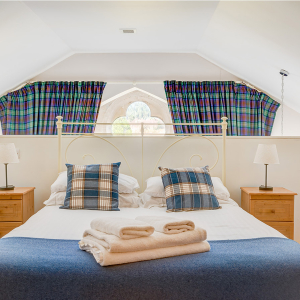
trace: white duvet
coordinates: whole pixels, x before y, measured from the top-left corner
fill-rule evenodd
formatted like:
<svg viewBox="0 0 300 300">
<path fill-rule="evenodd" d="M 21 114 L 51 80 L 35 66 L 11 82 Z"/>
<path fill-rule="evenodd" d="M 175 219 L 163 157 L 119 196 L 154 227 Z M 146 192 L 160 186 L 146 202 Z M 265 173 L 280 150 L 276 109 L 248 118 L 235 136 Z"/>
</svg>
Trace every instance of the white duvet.
<svg viewBox="0 0 300 300">
<path fill-rule="evenodd" d="M 59 209 L 59 206 L 46 206 L 34 215 L 24 224 L 9 233 L 4 237 L 25 237 L 55 239 L 61 239 L 80 240 L 85 229 L 90 228 L 90 222 L 95 218 L 103 216 L 107 217 L 112 216 L 119 216 L 133 219 L 138 216 L 170 216 L 182 219 L 189 219 L 195 222 L 196 225 L 206 229 L 208 236 L 207 240 L 247 239 L 265 237 L 284 237 L 281 233 L 260 221 L 240 208 L 231 198 L 228 204 L 221 204 L 222 209 L 185 212 L 167 213 L 165 208 L 159 208 L 157 207 L 149 209 L 141 208 L 122 208 L 118 211 L 79 210 L 75 210 Z"/>
</svg>

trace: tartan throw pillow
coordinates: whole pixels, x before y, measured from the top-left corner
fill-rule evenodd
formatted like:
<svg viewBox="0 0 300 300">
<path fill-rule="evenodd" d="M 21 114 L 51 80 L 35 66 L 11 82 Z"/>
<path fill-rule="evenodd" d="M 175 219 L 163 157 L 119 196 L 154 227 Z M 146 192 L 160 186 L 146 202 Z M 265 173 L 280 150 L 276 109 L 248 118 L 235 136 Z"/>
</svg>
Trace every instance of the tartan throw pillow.
<svg viewBox="0 0 300 300">
<path fill-rule="evenodd" d="M 119 211 L 118 204 L 118 180 L 120 163 L 111 163 L 113 164 L 89 165 L 78 165 L 66 164 L 67 168 L 67 186 L 66 197 L 64 203 L 65 204 L 59 208 L 72 209 L 87 209 L 96 210 Z"/>
<path fill-rule="evenodd" d="M 208 166 L 203 167 L 171 169 L 167 168 L 159 167 L 166 195 L 167 211 L 173 212 L 180 211 L 203 210 L 211 210 L 221 208 L 215 194 Z"/>
</svg>

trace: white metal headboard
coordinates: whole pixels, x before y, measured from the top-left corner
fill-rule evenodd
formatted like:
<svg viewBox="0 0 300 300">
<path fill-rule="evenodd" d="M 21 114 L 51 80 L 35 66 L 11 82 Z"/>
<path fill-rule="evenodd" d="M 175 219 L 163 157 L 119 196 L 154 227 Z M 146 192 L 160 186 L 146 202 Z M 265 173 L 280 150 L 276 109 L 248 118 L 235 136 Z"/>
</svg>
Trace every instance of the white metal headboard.
<svg viewBox="0 0 300 300">
<path fill-rule="evenodd" d="M 220 126 L 222 130 L 221 133 L 211 134 L 212 133 L 202 134 L 195 133 L 171 134 L 164 134 L 163 136 L 167 135 L 178 136 L 183 136 L 182 138 L 174 142 L 166 148 L 160 157 L 155 166 L 152 174 L 154 173 L 159 163 L 166 152 L 172 147 L 176 144 L 184 140 L 188 139 L 192 137 L 198 137 L 207 140 L 212 143 L 217 151 L 217 159 L 214 165 L 209 169 L 213 169 L 219 161 L 219 152 L 214 142 L 206 136 L 222 136 L 222 180 L 224 185 L 226 185 L 226 141 L 227 121 L 228 117 L 222 117 L 222 122 L 216 123 L 165 123 L 165 125 L 196 126 L 194 125 L 209 126 Z M 58 115 L 56 125 L 57 125 L 58 147 L 58 172 L 62 172 L 62 135 L 77 135 L 68 145 L 65 151 L 65 159 L 68 163 L 67 152 L 70 146 L 74 141 L 79 139 L 85 136 L 98 138 L 106 142 L 116 149 L 121 155 L 124 159 L 132 176 L 132 170 L 126 158 L 120 149 L 111 142 L 100 135 L 104 134 L 90 133 L 73 133 L 63 132 L 63 125 L 89 125 L 93 126 L 100 125 L 113 125 L 109 123 L 101 123 L 67 122 L 63 122 L 61 116 Z M 143 190 L 144 172 L 144 126 L 151 125 L 156 125 L 152 123 L 135 123 L 134 125 L 141 127 L 141 133 L 131 135 L 137 135 L 141 137 L 142 155 L 142 188 Z M 198 154 L 193 154 L 190 158 L 190 164 L 191 160 L 194 156 L 202 157 Z M 94 158 L 91 154 L 86 154 L 82 157 L 90 156 Z M 117 135 L 122 137 L 127 137 L 127 135 Z M 118 123 L 118 125 L 127 125 L 129 124 L 124 124 Z M 106 136 L 116 136 L 111 134 Z"/>
</svg>

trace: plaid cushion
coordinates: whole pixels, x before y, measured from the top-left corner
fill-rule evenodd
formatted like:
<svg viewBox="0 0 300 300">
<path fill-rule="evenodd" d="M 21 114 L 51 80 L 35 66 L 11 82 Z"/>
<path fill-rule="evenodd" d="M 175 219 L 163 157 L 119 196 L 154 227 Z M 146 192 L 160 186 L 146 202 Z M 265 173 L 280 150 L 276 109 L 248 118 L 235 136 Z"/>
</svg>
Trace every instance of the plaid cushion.
<svg viewBox="0 0 300 300">
<path fill-rule="evenodd" d="M 112 210 L 118 211 L 118 180 L 120 163 L 111 163 L 113 164 L 91 165 L 78 165 L 66 164 L 67 168 L 67 188 L 66 197 L 63 206 L 59 208 L 76 209 Z"/>
<path fill-rule="evenodd" d="M 211 210 L 220 208 L 219 203 L 215 195 L 213 186 L 208 166 L 203 167 L 170 169 L 159 167 L 163 183 L 165 190 L 167 206 L 167 211 L 178 211 L 201 210 L 206 209 Z"/>
</svg>

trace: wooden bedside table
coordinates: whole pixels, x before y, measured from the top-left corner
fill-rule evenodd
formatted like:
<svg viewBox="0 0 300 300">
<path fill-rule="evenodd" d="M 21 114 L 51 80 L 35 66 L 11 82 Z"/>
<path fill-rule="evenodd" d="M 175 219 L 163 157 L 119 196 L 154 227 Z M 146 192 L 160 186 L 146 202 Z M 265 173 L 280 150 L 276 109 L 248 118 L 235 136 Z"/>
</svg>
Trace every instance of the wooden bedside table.
<svg viewBox="0 0 300 300">
<path fill-rule="evenodd" d="M 261 190 L 257 187 L 241 187 L 241 207 L 246 211 L 254 216 L 258 219 L 277 230 L 290 239 L 294 239 L 294 196 L 298 194 L 284 188 L 278 187 L 274 187 L 273 191 L 265 191 Z"/>
<path fill-rule="evenodd" d="M 16 187 L 14 190 L 0 191 L 0 238 L 10 232 L 10 231 L 26 222 L 34 213 L 34 187 Z"/>
</svg>

